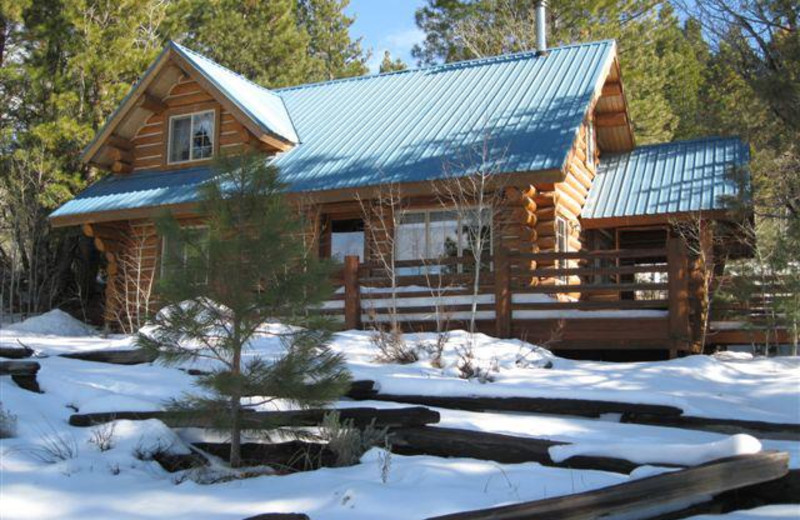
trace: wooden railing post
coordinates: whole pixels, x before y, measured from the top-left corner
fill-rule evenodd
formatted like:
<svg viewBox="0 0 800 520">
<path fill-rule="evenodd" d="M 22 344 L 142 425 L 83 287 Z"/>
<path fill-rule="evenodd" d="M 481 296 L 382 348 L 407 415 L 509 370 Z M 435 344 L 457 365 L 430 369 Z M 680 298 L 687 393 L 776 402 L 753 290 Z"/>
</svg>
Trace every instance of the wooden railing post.
<svg viewBox="0 0 800 520">
<path fill-rule="evenodd" d="M 691 345 L 690 309 L 689 296 L 689 263 L 687 246 L 681 238 L 676 236 L 670 236 L 667 242 L 667 252 L 669 317 L 670 357 L 675 357 L 678 350 L 689 350 Z"/>
<path fill-rule="evenodd" d="M 360 304 L 359 269 L 359 256 L 345 256 L 343 277 L 345 293 L 344 305 L 345 325 L 345 329 L 359 329 L 361 312 Z"/>
<path fill-rule="evenodd" d="M 510 265 L 507 253 L 501 246 L 497 251 L 494 261 L 495 308 L 496 334 L 497 338 L 507 338 L 511 337 L 512 302 L 511 287 Z"/>
</svg>

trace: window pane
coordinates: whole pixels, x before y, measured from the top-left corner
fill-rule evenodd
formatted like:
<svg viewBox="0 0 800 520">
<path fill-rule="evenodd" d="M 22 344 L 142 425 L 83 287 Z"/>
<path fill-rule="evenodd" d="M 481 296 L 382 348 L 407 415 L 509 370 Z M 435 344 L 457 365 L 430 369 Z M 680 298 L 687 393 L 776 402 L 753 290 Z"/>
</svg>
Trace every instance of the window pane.
<svg viewBox="0 0 800 520">
<path fill-rule="evenodd" d="M 399 225 L 396 231 L 396 258 L 399 260 L 414 260 L 424 258 L 426 254 L 425 223 L 403 223 Z"/>
<path fill-rule="evenodd" d="M 203 284 L 207 283 L 208 253 L 208 232 L 207 228 L 194 228 L 186 231 L 186 237 L 187 241 L 184 245 L 184 266 L 189 267 L 191 273 L 194 278 L 192 282 L 196 284 Z"/>
<path fill-rule="evenodd" d="M 192 115 L 193 121 L 192 130 L 193 134 L 192 141 L 192 159 L 200 159 L 212 157 L 213 152 L 214 113 L 215 112 L 204 112 L 206 113 Z"/>
<path fill-rule="evenodd" d="M 491 245 L 492 213 L 490 209 L 484 209 L 479 213 L 477 209 L 465 213 L 462 223 L 461 232 L 462 256 L 474 259 L 478 256 L 475 252 L 480 251 L 481 269 L 487 271 L 490 267 Z M 466 270 L 471 271 L 473 267 L 470 267 Z"/>
<path fill-rule="evenodd" d="M 431 219 L 429 231 L 430 240 L 427 254 L 427 258 L 457 257 L 459 253 L 458 222 L 454 215 L 441 214 L 442 212 L 431 213 Z"/>
<path fill-rule="evenodd" d="M 169 162 L 178 162 L 185 161 L 190 159 L 190 137 L 191 117 L 187 116 L 188 117 L 174 118 L 170 120 L 170 141 Z"/>
</svg>

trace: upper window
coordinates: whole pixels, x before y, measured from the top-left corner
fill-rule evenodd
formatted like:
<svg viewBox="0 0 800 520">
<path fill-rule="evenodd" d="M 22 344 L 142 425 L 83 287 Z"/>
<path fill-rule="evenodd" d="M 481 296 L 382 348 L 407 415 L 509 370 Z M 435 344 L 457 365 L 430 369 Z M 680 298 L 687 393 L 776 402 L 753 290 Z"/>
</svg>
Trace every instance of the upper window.
<svg viewBox="0 0 800 520">
<path fill-rule="evenodd" d="M 595 143 L 596 138 L 595 135 L 595 129 L 594 124 L 590 122 L 587 125 L 586 142 L 587 140 L 587 165 L 590 167 L 594 167 L 595 165 L 596 144 Z"/>
<path fill-rule="evenodd" d="M 212 158 L 214 145 L 214 128 L 215 114 L 213 110 L 169 117 L 169 163 L 172 164 Z"/>
</svg>

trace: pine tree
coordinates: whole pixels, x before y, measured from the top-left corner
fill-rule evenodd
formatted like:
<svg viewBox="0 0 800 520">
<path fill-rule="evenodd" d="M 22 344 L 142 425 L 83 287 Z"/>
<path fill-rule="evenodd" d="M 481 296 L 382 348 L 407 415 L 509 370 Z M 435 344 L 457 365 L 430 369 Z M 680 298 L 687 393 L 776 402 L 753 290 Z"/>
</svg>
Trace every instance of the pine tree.
<svg viewBox="0 0 800 520">
<path fill-rule="evenodd" d="M 349 4 L 349 0 L 298 0 L 298 21 L 309 37 L 309 52 L 312 62 L 312 70 L 308 81 L 321 81 L 363 75 L 367 73 L 366 61 L 370 57 L 362 50 L 361 39 L 352 40 L 348 31 L 355 20 L 344 13 Z"/>
<path fill-rule="evenodd" d="M 408 68 L 401 58 L 397 58 L 393 60 L 389 51 L 384 51 L 384 56 L 381 62 L 379 69 L 379 73 L 386 73 L 390 72 L 406 70 Z"/>
<path fill-rule="evenodd" d="M 139 346 L 150 351 L 158 352 L 164 362 L 170 364 L 203 357 L 213 359 L 219 365 L 210 375 L 199 377 L 197 384 L 206 392 L 175 404 L 175 408 L 187 413 L 217 418 L 219 427 L 229 431 L 231 439 L 230 463 L 234 467 L 239 466 L 243 410 L 274 399 L 284 399 L 303 406 L 317 406 L 335 400 L 345 392 L 349 384 L 349 374 L 344 367 L 342 357 L 331 352 L 325 345 L 328 335 L 319 328 L 321 321 L 308 314 L 309 307 L 318 304 L 330 295 L 329 272 L 327 266 L 308 254 L 301 236 L 302 224 L 285 201 L 284 186 L 279 183 L 277 169 L 266 164 L 260 155 L 243 155 L 221 161 L 215 181 L 204 186 L 201 213 L 207 217 L 205 232 L 196 228 L 182 229 L 174 218 L 166 216 L 158 225 L 167 245 L 164 261 L 164 273 L 158 287 L 159 301 L 166 306 L 153 318 L 153 328 L 138 335 Z M 266 320 L 303 328 L 283 333 L 285 354 L 271 361 L 256 355 L 244 358 L 250 343 Z M 259 396 L 262 400 L 257 403 L 245 400 L 245 396 Z"/>
<path fill-rule="evenodd" d="M 170 33 L 184 44 L 255 82 L 269 88 L 296 85 L 306 82 L 311 76 L 313 63 L 309 55 L 309 36 L 298 22 L 295 0 L 278 0 L 247 2 L 236 0 L 179 0 L 172 9 L 170 17 Z"/>
</svg>

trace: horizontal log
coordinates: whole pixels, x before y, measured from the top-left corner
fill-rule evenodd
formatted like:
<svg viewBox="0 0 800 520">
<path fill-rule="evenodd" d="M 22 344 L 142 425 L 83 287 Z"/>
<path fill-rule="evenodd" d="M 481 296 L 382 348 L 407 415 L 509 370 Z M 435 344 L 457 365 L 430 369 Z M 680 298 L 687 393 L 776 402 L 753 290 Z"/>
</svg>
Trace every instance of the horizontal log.
<svg viewBox="0 0 800 520">
<path fill-rule="evenodd" d="M 566 310 L 626 310 L 645 309 L 666 310 L 669 302 L 666 300 L 625 300 L 603 301 L 561 301 L 550 303 L 516 303 L 512 305 L 512 309 L 516 311 Z M 568 293 L 571 291 L 565 290 L 560 292 Z M 571 287 L 565 285 L 562 287 Z"/>
<path fill-rule="evenodd" d="M 37 393 L 42 393 L 41 389 L 38 383 L 36 376 L 40 368 L 40 363 L 32 361 L 0 361 L 0 376 L 7 375 L 11 376 L 15 384 L 23 389 Z"/>
<path fill-rule="evenodd" d="M 267 465 L 282 470 L 302 471 L 334 466 L 337 458 L 334 453 L 328 449 L 326 444 L 300 441 L 295 441 L 276 443 L 242 443 L 241 448 L 242 463 L 246 466 L 258 466 Z M 202 451 L 227 461 L 230 456 L 230 443 L 207 443 L 194 443 L 193 446 Z"/>
<path fill-rule="evenodd" d="M 761 438 L 796 441 L 800 441 L 800 424 L 792 423 L 775 423 L 759 421 L 753 421 L 734 419 L 720 419 L 681 415 L 670 417 L 633 412 L 629 412 L 622 415 L 622 422 L 638 424 L 670 427 L 706 431 L 731 435 L 741 433 L 745 433 Z"/>
<path fill-rule="evenodd" d="M 156 360 L 158 356 L 141 349 L 134 349 L 130 350 L 95 350 L 61 354 L 60 357 L 75 359 L 86 361 L 98 362 L 122 365 L 135 365 L 139 364 L 150 363 Z"/>
<path fill-rule="evenodd" d="M 683 410 L 673 406 L 615 402 L 611 401 L 553 398 L 519 397 L 405 395 L 376 392 L 363 393 L 352 389 L 346 396 L 355 400 L 378 400 L 481 412 L 488 411 L 503 411 L 596 417 L 609 413 L 637 413 L 673 417 L 682 414 Z"/>
<path fill-rule="evenodd" d="M 0 376 L 8 375 L 13 376 L 18 375 L 25 376 L 36 375 L 40 369 L 40 363 L 33 361 L 0 361 Z"/>
<path fill-rule="evenodd" d="M 573 275 L 601 276 L 605 276 L 624 274 L 647 273 L 664 273 L 668 272 L 668 268 L 666 264 L 660 265 L 642 265 L 595 267 L 553 268 L 529 270 L 519 270 L 517 274 L 529 277 L 533 276 L 540 277 L 557 277 Z"/>
<path fill-rule="evenodd" d="M 244 520 L 310 520 L 310 517 L 304 514 L 300 513 L 265 513 L 245 518 Z"/>
<path fill-rule="evenodd" d="M 615 259 L 636 259 L 665 258 L 667 254 L 666 249 L 662 248 L 654 248 L 652 249 L 632 249 L 610 250 L 584 251 L 561 252 L 555 253 L 515 253 L 508 258 L 518 258 L 536 260 L 582 259 L 608 258 Z"/>
<path fill-rule="evenodd" d="M 390 428 L 421 426 L 439 422 L 440 414 L 424 407 L 410 407 L 391 409 L 359 408 L 327 409 L 316 409 L 291 411 L 258 412 L 244 411 L 242 421 L 244 429 L 272 429 L 278 427 L 316 426 L 321 424 L 325 415 L 338 410 L 341 420 L 352 421 L 354 427 L 364 427 L 374 422 L 375 427 L 392 427 Z M 79 427 L 86 427 L 121 419 L 134 420 L 158 419 L 172 427 L 213 427 L 214 421 L 207 417 L 200 417 L 195 414 L 180 412 L 162 411 L 136 412 L 123 411 L 86 414 L 72 414 L 68 424 Z"/>
<path fill-rule="evenodd" d="M 4 347 L 0 346 L 0 357 L 11 359 L 21 359 L 30 357 L 34 354 L 34 350 L 24 345 L 20 347 Z"/>
<path fill-rule="evenodd" d="M 677 509 L 693 501 L 702 501 L 713 495 L 781 478 L 788 473 L 788 454 L 780 452 L 765 452 L 757 454 L 736 456 L 673 472 L 665 473 L 587 492 L 479 510 L 439 516 L 428 520 L 541 520 L 557 518 L 561 520 L 586 520 L 624 515 L 631 518 L 646 518 L 649 511 L 656 507 Z"/>
<path fill-rule="evenodd" d="M 457 457 L 496 461 L 500 463 L 514 463 L 535 462 L 548 466 L 553 466 L 608 471 L 628 474 L 639 465 L 626 460 L 602 457 L 576 456 L 560 463 L 553 462 L 549 454 L 549 448 L 568 443 L 540 439 L 519 437 L 493 433 L 449 428 L 431 427 L 392 429 L 390 440 L 393 452 L 406 455 L 429 455 L 441 457 Z"/>
</svg>

